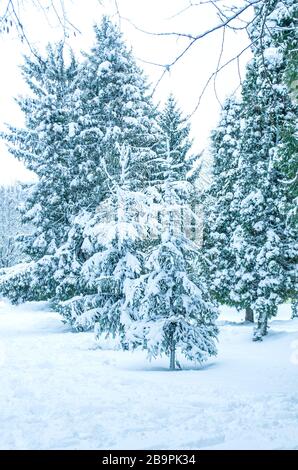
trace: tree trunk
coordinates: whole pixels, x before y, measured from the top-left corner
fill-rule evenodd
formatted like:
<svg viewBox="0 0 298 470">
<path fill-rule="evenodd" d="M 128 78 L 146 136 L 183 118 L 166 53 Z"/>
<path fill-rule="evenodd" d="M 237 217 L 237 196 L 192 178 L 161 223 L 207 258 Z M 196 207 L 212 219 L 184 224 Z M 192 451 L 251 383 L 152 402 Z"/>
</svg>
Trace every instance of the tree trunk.
<svg viewBox="0 0 298 470">
<path fill-rule="evenodd" d="M 262 341 L 264 336 L 266 336 L 268 331 L 268 316 L 266 311 L 264 310 L 259 316 L 256 329 L 255 329 L 253 337 L 253 341 Z"/>
<path fill-rule="evenodd" d="M 172 339 L 170 350 L 170 370 L 175 370 L 175 365 L 176 361 L 175 356 L 175 343 Z"/>
<path fill-rule="evenodd" d="M 298 318 L 298 300 L 294 300 L 296 301 L 292 301 L 292 306 L 291 304 L 292 312 L 292 319 L 297 318 Z"/>
<path fill-rule="evenodd" d="M 254 323 L 254 313 L 251 307 L 247 307 L 245 310 L 245 321 L 249 322 Z"/>
</svg>

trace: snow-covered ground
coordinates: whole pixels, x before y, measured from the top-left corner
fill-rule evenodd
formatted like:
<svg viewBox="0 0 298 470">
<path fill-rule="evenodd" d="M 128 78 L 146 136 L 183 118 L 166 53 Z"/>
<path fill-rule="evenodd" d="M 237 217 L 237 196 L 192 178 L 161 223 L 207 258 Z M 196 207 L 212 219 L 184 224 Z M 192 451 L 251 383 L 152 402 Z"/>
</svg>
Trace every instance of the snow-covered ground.
<svg viewBox="0 0 298 470">
<path fill-rule="evenodd" d="M 218 357 L 202 368 L 181 361 L 186 369 L 173 372 L 167 371 L 167 359 L 160 359 L 148 364 L 144 352 L 131 353 L 108 349 L 108 342 L 103 349 L 96 349 L 92 333 L 74 333 L 61 323 L 58 314 L 49 311 L 46 304 L 34 303 L 13 307 L 0 300 L 0 449 L 7 449 L 248 449 L 298 449 L 298 320 L 289 320 L 289 306 L 281 306 L 279 317 L 271 323 L 270 333 L 262 343 L 253 343 L 251 339 L 252 327 L 246 324 L 239 324 L 240 316 L 231 309 L 223 309 L 219 323 L 221 328 Z"/>
</svg>

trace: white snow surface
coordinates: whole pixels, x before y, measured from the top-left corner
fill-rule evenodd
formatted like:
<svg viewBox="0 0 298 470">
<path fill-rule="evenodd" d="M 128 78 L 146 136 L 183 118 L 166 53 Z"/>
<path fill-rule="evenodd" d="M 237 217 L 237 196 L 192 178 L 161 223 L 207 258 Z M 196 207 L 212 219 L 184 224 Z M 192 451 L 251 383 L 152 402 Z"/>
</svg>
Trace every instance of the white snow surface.
<svg viewBox="0 0 298 470">
<path fill-rule="evenodd" d="M 278 317 L 272 321 L 269 336 L 261 343 L 251 342 L 252 326 L 241 322 L 242 316 L 232 309 L 222 308 L 220 319 L 219 355 L 203 367 L 185 362 L 180 357 L 183 371 L 167 371 L 167 358 L 161 358 L 150 363 L 143 352 L 123 352 L 113 348 L 113 341 L 103 340 L 100 348 L 95 344 L 93 333 L 75 333 L 61 323 L 59 315 L 50 311 L 47 303 L 28 303 L 15 307 L 0 299 L 0 449 L 298 449 L 298 320 L 290 320 L 290 309 L 288 305 L 281 306 Z"/>
</svg>

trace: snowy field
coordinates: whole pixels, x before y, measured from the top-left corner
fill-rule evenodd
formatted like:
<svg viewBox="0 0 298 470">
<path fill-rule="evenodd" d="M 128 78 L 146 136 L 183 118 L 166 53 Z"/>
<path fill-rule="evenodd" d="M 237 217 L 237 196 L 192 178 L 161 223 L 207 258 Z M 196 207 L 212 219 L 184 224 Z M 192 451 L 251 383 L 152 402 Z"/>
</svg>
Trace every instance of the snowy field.
<svg viewBox="0 0 298 470">
<path fill-rule="evenodd" d="M 61 323 L 58 314 L 49 311 L 46 304 L 34 303 L 13 307 L 0 300 L 0 449 L 239 449 L 298 449 L 298 320 L 289 320 L 289 306 L 282 306 L 277 319 L 272 322 L 269 335 L 262 343 L 251 343 L 251 325 L 237 323 L 242 318 L 232 310 L 223 309 L 219 323 L 221 328 L 218 358 L 201 368 L 181 362 L 186 368 L 182 371 L 168 372 L 166 359 L 160 359 L 148 364 L 144 353 L 128 353 L 110 349 L 107 342 L 104 349 L 96 348 L 92 333 L 74 333 Z"/>
</svg>

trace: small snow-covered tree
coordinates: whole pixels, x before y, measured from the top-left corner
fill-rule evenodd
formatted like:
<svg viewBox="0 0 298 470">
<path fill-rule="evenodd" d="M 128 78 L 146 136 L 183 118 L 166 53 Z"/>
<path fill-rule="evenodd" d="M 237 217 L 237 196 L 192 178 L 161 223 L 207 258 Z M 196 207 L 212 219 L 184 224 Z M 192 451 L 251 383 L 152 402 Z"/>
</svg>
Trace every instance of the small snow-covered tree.
<svg viewBox="0 0 298 470">
<path fill-rule="evenodd" d="M 162 209 L 165 215 L 161 226 L 162 234 L 158 243 L 154 245 L 147 258 L 146 267 L 147 272 L 135 280 L 128 282 L 126 304 L 126 320 L 127 342 L 132 347 L 142 347 L 148 351 L 149 357 L 154 357 L 164 353 L 170 357 L 170 368 L 174 370 L 179 363 L 176 359 L 176 351 L 178 350 L 189 359 L 201 362 L 205 361 L 208 357 L 216 354 L 215 340 L 217 335 L 217 329 L 215 322 L 217 311 L 210 299 L 207 287 L 193 270 L 193 264 L 197 256 L 197 247 L 190 242 L 181 232 L 177 234 L 174 222 L 173 212 L 181 200 L 181 191 L 191 190 L 190 183 L 177 179 L 177 171 L 175 167 L 176 155 L 175 151 L 171 152 L 169 140 L 166 151 L 163 157 L 164 177 Z"/>
<path fill-rule="evenodd" d="M 146 265 L 148 272 L 134 284 L 130 284 L 129 288 L 136 290 L 136 298 L 130 301 L 130 308 L 134 307 L 138 312 L 137 321 L 128 324 L 129 338 L 134 347 L 142 345 L 148 352 L 150 358 L 164 353 L 170 357 L 170 368 L 174 370 L 179 363 L 176 359 L 176 352 L 177 348 L 187 359 L 203 363 L 208 357 L 216 354 L 215 340 L 217 335 L 217 329 L 215 325 L 216 311 L 211 301 L 206 287 L 192 271 L 191 264 L 186 258 L 194 258 L 197 254 L 188 241 L 166 234 L 161 237 L 161 243 L 154 249 L 149 258 Z"/>
<path fill-rule="evenodd" d="M 134 279 L 142 273 L 143 267 L 143 256 L 140 246 L 146 235 L 146 229 L 142 217 L 148 212 L 146 208 L 147 198 L 142 192 L 132 191 L 131 187 L 135 185 L 137 176 L 132 171 L 134 167 L 131 162 L 133 153 L 130 148 L 123 145 L 117 145 L 114 152 L 114 164 L 113 175 L 109 172 L 105 160 L 101 160 L 102 167 L 106 171 L 109 187 L 109 197 L 105 201 L 106 213 L 103 206 L 99 206 L 97 211 L 82 218 L 82 240 L 81 249 L 85 256 L 85 262 L 82 263 L 80 272 L 82 291 L 80 295 L 62 302 L 57 306 L 65 318 L 77 329 L 89 329 L 95 325 L 98 336 L 103 333 L 121 336 L 123 344 L 125 346 L 125 333 L 122 320 L 123 311 L 125 300 L 125 285 L 129 279 Z"/>
</svg>

